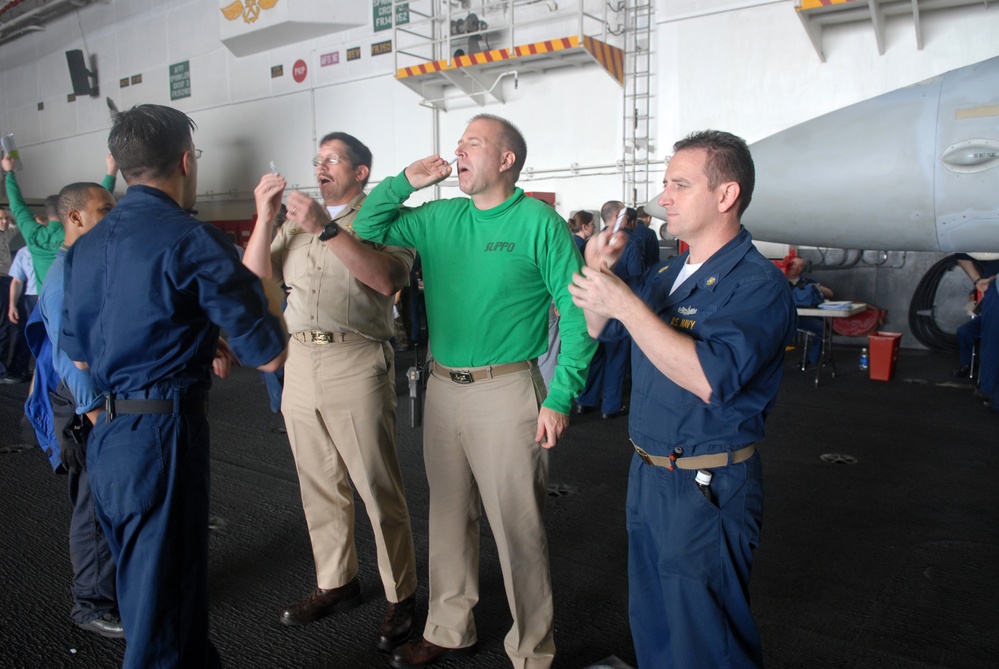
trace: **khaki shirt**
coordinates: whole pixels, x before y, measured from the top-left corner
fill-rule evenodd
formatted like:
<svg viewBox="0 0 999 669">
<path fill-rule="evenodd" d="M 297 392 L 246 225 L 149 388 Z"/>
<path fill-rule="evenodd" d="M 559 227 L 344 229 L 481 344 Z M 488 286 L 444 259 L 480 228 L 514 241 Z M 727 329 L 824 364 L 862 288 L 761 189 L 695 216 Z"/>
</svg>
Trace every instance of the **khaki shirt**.
<svg viewBox="0 0 999 669">
<path fill-rule="evenodd" d="M 376 340 L 389 340 L 394 334 L 392 307 L 395 296 L 386 296 L 358 281 L 318 237 L 289 222 L 281 227 L 271 245 L 271 260 L 275 279 L 291 288 L 284 315 L 290 334 L 313 330 L 337 332 L 355 332 Z M 353 230 L 353 221 L 366 195 L 362 193 L 333 219 L 341 228 L 340 234 L 350 234 L 370 248 L 387 253 L 403 261 L 409 271 L 415 260 L 415 250 L 379 244 L 359 239 Z"/>
</svg>

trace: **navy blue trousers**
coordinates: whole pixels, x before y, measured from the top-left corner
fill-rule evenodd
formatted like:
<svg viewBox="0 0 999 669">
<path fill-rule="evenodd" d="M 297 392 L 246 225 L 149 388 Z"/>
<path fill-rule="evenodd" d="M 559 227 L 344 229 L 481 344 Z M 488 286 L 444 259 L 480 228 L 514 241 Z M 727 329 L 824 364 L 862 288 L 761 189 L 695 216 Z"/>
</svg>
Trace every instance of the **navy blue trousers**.
<svg viewBox="0 0 999 669">
<path fill-rule="evenodd" d="M 717 503 L 710 503 L 693 482 L 697 471 L 665 468 L 647 465 L 635 455 L 631 463 L 626 512 L 629 537 L 629 616 L 639 669 L 730 669 L 762 666 L 761 640 L 749 607 L 749 583 L 753 549 L 758 545 L 763 513 L 762 468 L 758 453 L 745 462 L 714 470 L 710 486 Z"/>
<path fill-rule="evenodd" d="M 284 368 L 282 367 L 274 372 L 262 372 L 262 374 L 268 394 L 271 412 L 278 413 L 281 409 L 281 402 L 283 393 L 284 373 Z"/>
<path fill-rule="evenodd" d="M 611 414 L 616 413 L 624 407 L 623 393 L 625 376 L 628 364 L 631 342 L 630 338 L 616 341 L 600 342 L 592 359 L 585 387 L 576 400 L 579 406 L 593 407 L 600 406 L 602 413 Z"/>
<path fill-rule="evenodd" d="M 201 415 L 120 415 L 107 425 L 102 414 L 88 444 L 87 463 L 97 512 L 117 564 L 117 593 L 127 644 L 123 669 L 212 668 L 221 666 L 220 658 L 208 635 L 208 592 L 209 430 L 207 418 Z"/>
<path fill-rule="evenodd" d="M 981 323 L 981 338 L 979 352 L 979 387 L 983 392 L 992 396 L 992 409 L 999 413 L 999 287 L 997 287 L 997 280 L 991 283 L 983 299 L 980 319 Z"/>
<path fill-rule="evenodd" d="M 73 458 L 62 458 L 67 474 L 69 499 L 72 509 L 69 532 L 69 551 L 73 574 L 71 592 L 73 597 L 72 620 L 78 623 L 86 623 L 99 617 L 117 607 L 116 586 L 116 569 L 106 537 L 97 517 L 88 472 Z M 55 434 L 64 455 L 74 446 L 75 442 L 68 429 L 75 417 L 76 403 L 65 384 L 60 384 L 56 391 L 50 394 Z"/>
<path fill-rule="evenodd" d="M 10 328 L 10 334 L 13 344 L 10 361 L 6 371 L 9 375 L 25 378 L 29 376 L 31 359 L 31 353 L 24 333 L 28 317 L 34 309 L 38 299 L 37 295 L 22 295 L 18 303 L 19 320 L 17 324 L 10 323 L 7 313 L 8 309 L 4 307 L 3 319 Z"/>
<path fill-rule="evenodd" d="M 69 469 L 68 476 L 70 501 L 73 506 L 69 536 L 69 550 L 73 570 L 72 593 L 74 602 L 71 617 L 76 623 L 86 623 L 103 615 L 117 607 L 116 584 L 116 568 L 104 531 L 97 518 L 88 473 L 85 469 Z"/>
</svg>

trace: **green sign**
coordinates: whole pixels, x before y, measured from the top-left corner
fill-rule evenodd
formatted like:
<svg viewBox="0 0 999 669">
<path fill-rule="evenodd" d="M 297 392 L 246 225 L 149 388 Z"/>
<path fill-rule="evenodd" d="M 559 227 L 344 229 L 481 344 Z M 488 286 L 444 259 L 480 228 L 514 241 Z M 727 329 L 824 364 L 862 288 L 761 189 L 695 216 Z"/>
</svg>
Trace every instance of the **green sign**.
<svg viewBox="0 0 999 669">
<path fill-rule="evenodd" d="M 170 89 L 171 100 L 175 100 L 190 97 L 191 93 L 190 74 L 189 61 L 169 65 Z"/>
<path fill-rule="evenodd" d="M 373 8 L 374 30 L 379 31 L 393 28 L 393 0 L 373 0 Z M 398 4 L 395 8 L 395 25 L 401 25 L 409 23 L 409 13 L 408 2 Z"/>
</svg>

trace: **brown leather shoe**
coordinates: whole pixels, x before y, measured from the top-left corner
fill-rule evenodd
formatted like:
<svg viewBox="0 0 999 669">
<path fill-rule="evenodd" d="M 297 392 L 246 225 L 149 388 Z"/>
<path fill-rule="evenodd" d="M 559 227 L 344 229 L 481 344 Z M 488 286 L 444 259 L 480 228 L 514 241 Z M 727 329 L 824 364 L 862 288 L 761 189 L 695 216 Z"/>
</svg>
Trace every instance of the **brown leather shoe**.
<svg viewBox="0 0 999 669">
<path fill-rule="evenodd" d="M 466 647 L 453 649 L 438 646 L 421 637 L 419 640 L 413 640 L 395 649 L 390 658 L 390 665 L 397 669 L 411 669 L 432 664 L 440 660 L 464 658 L 475 654 L 477 647 L 476 643 Z"/>
<path fill-rule="evenodd" d="M 389 602 L 378 628 L 377 649 L 383 652 L 389 652 L 408 639 L 412 631 L 416 599 L 415 594 L 397 603 Z"/>
<path fill-rule="evenodd" d="M 355 607 L 361 603 L 362 599 L 359 583 L 356 578 L 343 586 L 330 590 L 318 589 L 301 601 L 286 606 L 280 613 L 280 622 L 287 625 L 299 625 L 311 622 L 331 613 L 348 610 Z"/>
</svg>

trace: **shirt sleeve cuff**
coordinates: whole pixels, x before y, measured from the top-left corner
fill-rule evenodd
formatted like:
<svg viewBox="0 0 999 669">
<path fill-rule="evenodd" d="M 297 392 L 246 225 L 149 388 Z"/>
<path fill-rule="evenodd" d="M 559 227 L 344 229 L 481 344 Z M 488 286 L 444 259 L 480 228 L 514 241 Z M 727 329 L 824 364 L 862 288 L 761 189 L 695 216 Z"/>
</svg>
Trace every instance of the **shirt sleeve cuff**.
<svg viewBox="0 0 999 669">
<path fill-rule="evenodd" d="M 542 406 L 565 415 L 569 415 L 571 410 L 572 398 L 570 394 L 561 390 L 553 388 L 550 391 Z"/>
</svg>

